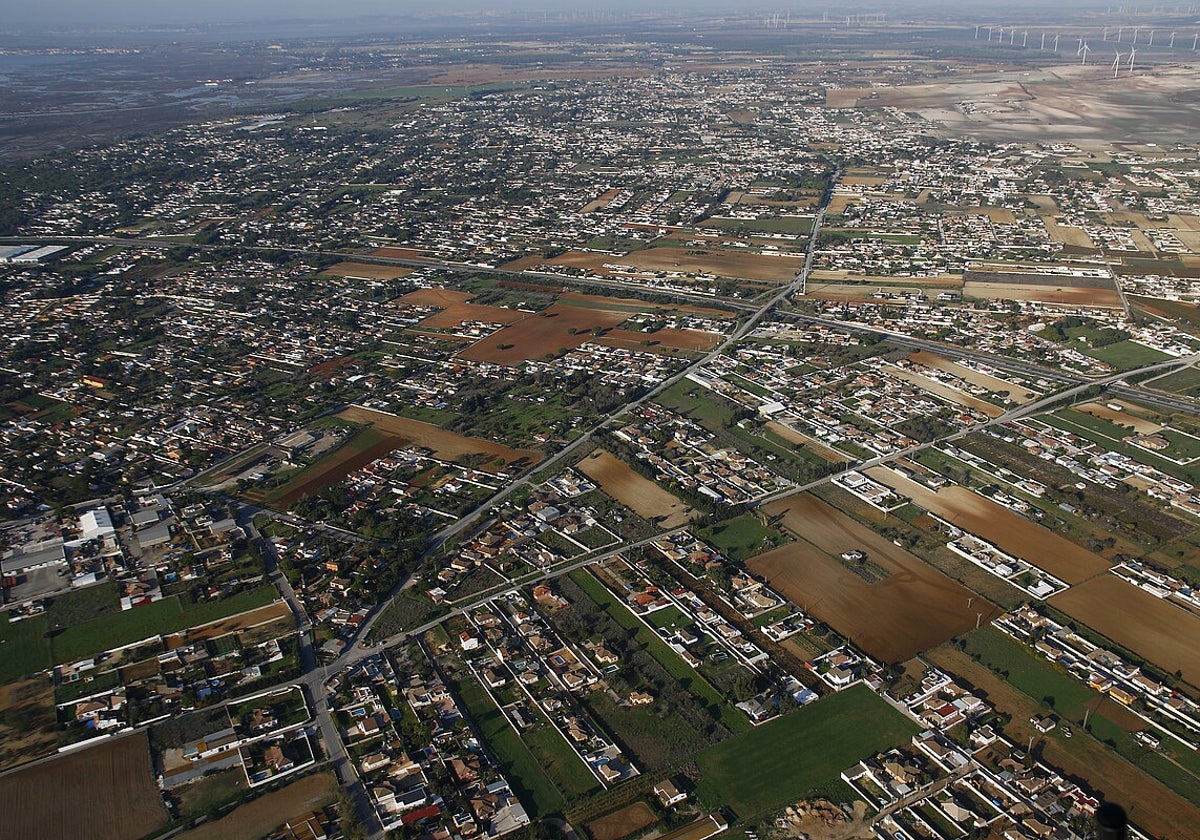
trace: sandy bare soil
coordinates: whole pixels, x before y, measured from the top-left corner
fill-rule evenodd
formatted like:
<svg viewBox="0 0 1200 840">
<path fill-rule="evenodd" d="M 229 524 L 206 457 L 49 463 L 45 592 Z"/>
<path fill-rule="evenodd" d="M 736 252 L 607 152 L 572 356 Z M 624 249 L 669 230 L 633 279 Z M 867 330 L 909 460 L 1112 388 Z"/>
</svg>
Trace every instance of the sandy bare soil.
<svg viewBox="0 0 1200 840">
<path fill-rule="evenodd" d="M 1144 435 L 1153 434 L 1164 428 L 1161 424 L 1155 423 L 1139 416 L 1132 410 L 1124 410 L 1118 411 L 1111 408 L 1106 404 L 1091 402 L 1075 406 L 1076 409 L 1121 426 L 1132 426 L 1135 433 Z M 1116 404 L 1122 404 L 1118 400 Z"/>
<path fill-rule="evenodd" d="M 1009 397 L 1015 402 L 1022 403 L 1028 402 L 1038 396 L 1032 392 L 1007 381 L 981 373 L 927 351 L 919 351 L 910 355 L 910 360 L 927 367 L 949 373 L 971 383 L 997 393 L 1008 392 Z"/>
<path fill-rule="evenodd" d="M 977 410 L 990 417 L 997 417 L 1005 412 L 1002 408 L 979 398 L 941 383 L 912 371 L 890 365 L 887 370 L 892 375 L 944 399 L 959 405 Z"/>
<path fill-rule="evenodd" d="M 663 518 L 659 524 L 663 527 L 670 528 L 685 524 L 694 511 L 677 497 L 642 476 L 622 461 L 604 450 L 597 450 L 578 464 L 580 471 L 597 482 L 606 493 L 646 519 Z"/>
<path fill-rule="evenodd" d="M 1008 553 L 1021 558 L 1070 584 L 1076 584 L 1107 570 L 1110 564 L 1102 557 L 1031 521 L 957 484 L 935 491 L 885 467 L 877 467 L 869 471 L 872 478 L 891 487 L 917 504 L 964 530 L 991 542 Z"/>
<path fill-rule="evenodd" d="M 984 618 L 999 614 L 998 609 L 907 551 L 814 496 L 803 494 L 769 504 L 766 509 L 771 516 L 782 516 L 781 524 L 802 539 L 749 560 L 746 567 L 765 578 L 784 596 L 834 628 L 872 656 L 886 662 L 901 662 L 976 626 L 977 613 L 984 612 Z M 890 573 L 887 578 L 871 584 L 854 573 L 836 557 L 852 549 L 865 550 L 870 561 Z"/>
</svg>

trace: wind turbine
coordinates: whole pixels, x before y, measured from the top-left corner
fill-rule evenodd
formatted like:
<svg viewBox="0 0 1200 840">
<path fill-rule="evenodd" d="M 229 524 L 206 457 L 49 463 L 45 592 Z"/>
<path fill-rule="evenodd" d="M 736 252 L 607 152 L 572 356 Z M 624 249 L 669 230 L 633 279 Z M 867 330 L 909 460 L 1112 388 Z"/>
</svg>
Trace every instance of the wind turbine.
<svg viewBox="0 0 1200 840">
<path fill-rule="evenodd" d="M 1152 46 L 1155 34 L 1155 30 L 1152 29 L 1150 32 L 1149 38 L 1147 46 Z"/>
<path fill-rule="evenodd" d="M 1128 65 L 1130 74 L 1132 74 L 1136 55 L 1136 49 L 1131 49 L 1129 56 L 1129 63 Z"/>
<path fill-rule="evenodd" d="M 1124 27 L 1120 27 L 1119 26 L 1116 40 L 1117 42 L 1121 42 Z"/>
<path fill-rule="evenodd" d="M 1133 35 L 1132 44 L 1136 44 L 1138 35 L 1139 27 L 1133 27 Z"/>
<path fill-rule="evenodd" d="M 1168 47 L 1173 49 L 1176 35 L 1176 33 L 1172 31 L 1170 38 Z"/>
<path fill-rule="evenodd" d="M 1114 78 L 1117 78 L 1119 71 L 1121 61 L 1122 57 L 1121 53 L 1118 51 L 1114 60 L 1113 65 L 1113 72 Z"/>
<path fill-rule="evenodd" d="M 1108 29 L 1110 29 L 1106 26 L 1103 30 L 1102 40 L 1107 42 Z"/>
<path fill-rule="evenodd" d="M 1192 50 L 1196 52 L 1197 46 L 1197 41 L 1200 40 L 1200 34 L 1195 34 L 1194 37 L 1193 47 Z"/>
<path fill-rule="evenodd" d="M 1023 34 L 1023 41 L 1022 46 L 1024 49 L 1027 45 L 1028 33 L 1026 30 Z"/>
<path fill-rule="evenodd" d="M 981 26 L 977 25 L 975 27 L 975 32 L 974 36 L 975 40 L 978 40 L 980 27 Z"/>
<path fill-rule="evenodd" d="M 1041 43 L 1039 49 L 1044 51 L 1045 47 L 1046 34 L 1044 31 L 1041 35 Z"/>
<path fill-rule="evenodd" d="M 1060 35 L 1056 34 L 1054 37 L 1054 50 L 1057 54 L 1059 47 L 1059 41 Z M 1196 36 L 1200 38 L 1200 35 Z"/>
<path fill-rule="evenodd" d="M 1091 48 L 1090 48 L 1085 41 L 1080 50 L 1082 57 L 1081 65 L 1086 65 L 1086 61 L 1087 55 Z"/>
<path fill-rule="evenodd" d="M 1010 31 L 1010 45 L 1015 45 L 1015 26 Z"/>
</svg>

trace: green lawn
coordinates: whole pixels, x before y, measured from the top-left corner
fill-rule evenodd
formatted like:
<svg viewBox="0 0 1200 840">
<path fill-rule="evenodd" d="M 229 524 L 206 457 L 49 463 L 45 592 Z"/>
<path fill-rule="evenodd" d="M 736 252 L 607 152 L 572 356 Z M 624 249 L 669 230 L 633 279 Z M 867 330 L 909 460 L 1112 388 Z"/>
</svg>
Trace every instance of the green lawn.
<svg viewBox="0 0 1200 840">
<path fill-rule="evenodd" d="M 742 561 L 783 543 L 787 540 L 782 533 L 776 529 L 763 525 L 754 514 L 746 514 L 741 516 L 720 522 L 696 532 L 698 537 L 712 545 L 734 561 Z"/>
<path fill-rule="evenodd" d="M 737 710 L 709 683 L 686 663 L 655 633 L 650 630 L 635 616 L 612 596 L 602 583 L 584 569 L 571 573 L 571 578 L 602 608 L 619 624 L 626 629 L 635 631 L 637 641 L 645 646 L 648 653 L 663 666 L 667 673 L 703 702 L 718 709 L 721 723 L 732 732 L 740 732 L 749 728 L 750 724 L 747 718 Z"/>
<path fill-rule="evenodd" d="M 47 625 L 44 615 L 40 615 L 14 622 L 6 620 L 0 624 L 0 683 L 7 683 L 23 676 L 49 668 L 52 664 L 49 643 L 46 637 Z"/>
<path fill-rule="evenodd" d="M 963 637 L 967 654 L 977 655 L 981 663 L 1001 675 L 1012 685 L 1036 700 L 1050 697 L 1054 698 L 1054 710 L 1061 715 L 1074 719 L 1083 718 L 1084 704 L 1097 698 L 1096 692 L 1048 661 L 1032 652 L 1023 645 L 995 628 L 984 627 Z"/>
<path fill-rule="evenodd" d="M 722 217 L 711 217 L 698 224 L 702 228 L 713 228 L 740 233 L 750 232 L 792 234 L 798 236 L 807 234 L 812 230 L 812 216 L 782 216 L 753 219 L 746 219 Z"/>
<path fill-rule="evenodd" d="M 533 819 L 537 820 L 551 814 L 561 813 L 566 800 L 553 780 L 548 776 L 544 767 L 532 753 L 479 683 L 471 677 L 455 684 L 457 691 L 477 729 L 497 758 L 500 770 L 524 805 Z"/>
<path fill-rule="evenodd" d="M 803 798 L 810 790 L 836 781 L 840 773 L 858 761 L 907 741 L 920 729 L 866 687 L 861 684 L 734 737 L 695 756 L 701 774 L 695 797 L 709 809 L 725 805 L 732 809 L 739 820 L 753 820 Z"/>
<path fill-rule="evenodd" d="M 59 630 L 50 640 L 54 662 L 61 663 L 77 660 L 99 652 L 156 636 L 177 632 L 271 603 L 278 595 L 272 586 L 260 586 L 221 600 L 185 605 L 175 596 L 144 606 L 125 611 L 113 613 L 79 624 Z"/>
<path fill-rule="evenodd" d="M 534 726 L 523 733 L 524 739 L 530 750 L 562 788 L 567 800 L 573 800 L 588 795 L 597 789 L 599 785 L 595 777 L 558 731 L 547 722 Z"/>
<path fill-rule="evenodd" d="M 1169 359 L 1169 355 L 1135 342 L 1126 340 L 1098 348 L 1091 348 L 1084 351 L 1088 355 L 1109 363 L 1119 370 L 1125 370 L 1135 368 Z"/>
</svg>

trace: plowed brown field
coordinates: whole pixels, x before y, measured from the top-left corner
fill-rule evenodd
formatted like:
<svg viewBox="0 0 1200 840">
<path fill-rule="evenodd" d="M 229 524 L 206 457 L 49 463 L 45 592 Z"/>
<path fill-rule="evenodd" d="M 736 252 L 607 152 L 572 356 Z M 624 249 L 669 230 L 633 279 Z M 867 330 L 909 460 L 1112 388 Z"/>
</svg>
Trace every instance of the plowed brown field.
<svg viewBox="0 0 1200 840">
<path fill-rule="evenodd" d="M 783 595 L 848 638 L 874 658 L 887 662 L 900 662 L 974 627 L 980 612 L 984 621 L 1001 613 L 999 609 L 907 551 L 814 496 L 803 494 L 768 504 L 765 509 L 772 516 L 782 515 L 781 524 L 802 539 L 747 561 L 749 570 L 764 577 Z M 837 556 L 853 549 L 865 550 L 870 561 L 890 573 L 888 578 L 870 584 L 841 563 Z"/>
</svg>

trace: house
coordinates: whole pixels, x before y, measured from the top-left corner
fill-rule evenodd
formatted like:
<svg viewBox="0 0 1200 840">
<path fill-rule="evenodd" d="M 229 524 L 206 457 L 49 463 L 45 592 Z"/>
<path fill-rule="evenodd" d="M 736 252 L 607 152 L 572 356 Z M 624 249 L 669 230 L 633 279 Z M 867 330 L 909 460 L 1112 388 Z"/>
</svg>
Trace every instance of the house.
<svg viewBox="0 0 1200 840">
<path fill-rule="evenodd" d="M 687 794 L 681 791 L 673 784 L 671 780 L 665 780 L 654 786 L 653 792 L 658 798 L 664 807 L 670 807 L 687 799 Z"/>
<path fill-rule="evenodd" d="M 634 691 L 629 694 L 629 703 L 633 706 L 647 706 L 653 704 L 655 698 L 651 694 L 643 692 Z"/>
</svg>

